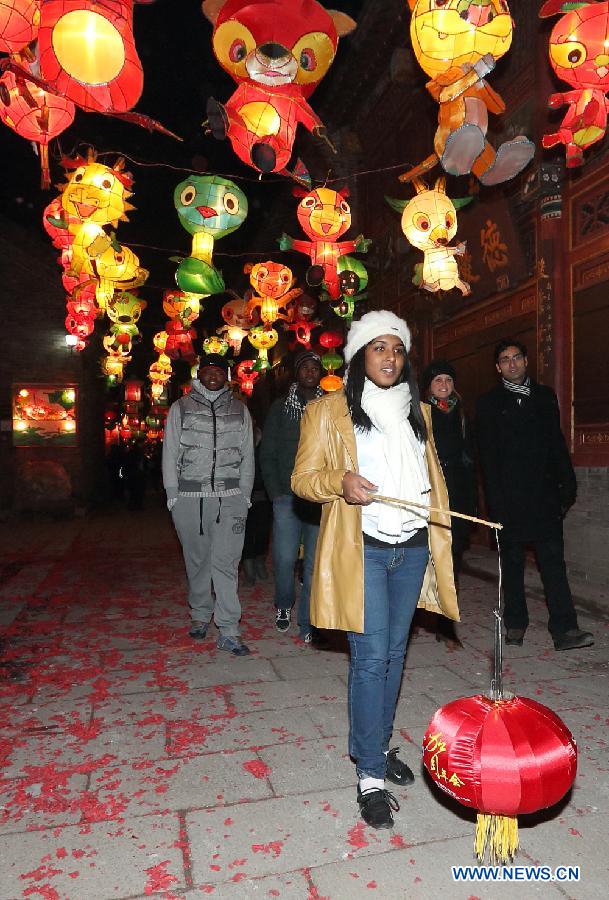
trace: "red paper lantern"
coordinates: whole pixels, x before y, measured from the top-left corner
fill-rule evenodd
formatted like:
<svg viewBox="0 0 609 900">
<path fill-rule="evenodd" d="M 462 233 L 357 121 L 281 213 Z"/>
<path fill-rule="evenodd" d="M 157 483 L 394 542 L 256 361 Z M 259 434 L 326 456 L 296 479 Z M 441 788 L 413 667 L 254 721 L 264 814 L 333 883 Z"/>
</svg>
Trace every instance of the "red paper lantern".
<svg viewBox="0 0 609 900">
<path fill-rule="evenodd" d="M 329 331 L 325 331 L 320 334 L 319 339 L 320 345 L 327 349 L 332 349 L 338 347 L 343 343 L 343 336 L 337 332 Z"/>
<path fill-rule="evenodd" d="M 60 93 L 85 110 L 99 112 L 126 112 L 135 105 L 141 94 L 143 86 L 143 70 L 136 50 L 133 32 L 133 0 L 46 0 L 42 5 L 38 37 L 40 58 L 41 76 Z"/>
<path fill-rule="evenodd" d="M 0 79 L 0 120 L 22 137 L 39 144 L 42 176 L 42 188 L 50 188 L 50 180 L 48 154 L 48 144 L 73 122 L 75 114 L 74 104 L 64 97 L 49 93 L 32 82 L 15 74 L 8 70 Z M 22 63 L 23 67 L 29 69 L 26 64 Z"/>
<path fill-rule="evenodd" d="M 485 696 L 479 695 L 459 699 L 440 708 L 431 720 L 423 740 L 423 762 L 433 781 L 445 792 L 462 804 L 478 810 L 475 849 L 480 860 L 488 848 L 493 862 L 505 862 L 512 858 L 518 846 L 517 815 L 531 813 L 556 804 L 573 785 L 577 768 L 577 755 L 575 742 L 567 727 L 550 709 L 528 698 L 517 697 L 494 701 Z"/>
<path fill-rule="evenodd" d="M 143 381 L 132 379 L 124 382 L 125 396 L 125 401 L 137 403 L 141 401 L 142 387 Z"/>
<path fill-rule="evenodd" d="M 38 25 L 40 13 L 40 0 L 0 0 L 0 52 L 7 53 L 13 53 L 18 51 L 34 40 Z"/>
</svg>

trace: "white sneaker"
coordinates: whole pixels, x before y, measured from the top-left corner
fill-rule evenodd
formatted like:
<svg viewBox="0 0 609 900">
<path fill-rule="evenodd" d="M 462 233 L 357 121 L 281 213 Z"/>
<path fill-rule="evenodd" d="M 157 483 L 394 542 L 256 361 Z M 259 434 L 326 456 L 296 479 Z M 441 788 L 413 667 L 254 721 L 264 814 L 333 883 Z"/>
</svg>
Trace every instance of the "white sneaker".
<svg viewBox="0 0 609 900">
<path fill-rule="evenodd" d="M 277 609 L 276 614 L 276 629 L 280 632 L 284 632 L 288 630 L 290 626 L 291 618 L 291 609 Z"/>
</svg>

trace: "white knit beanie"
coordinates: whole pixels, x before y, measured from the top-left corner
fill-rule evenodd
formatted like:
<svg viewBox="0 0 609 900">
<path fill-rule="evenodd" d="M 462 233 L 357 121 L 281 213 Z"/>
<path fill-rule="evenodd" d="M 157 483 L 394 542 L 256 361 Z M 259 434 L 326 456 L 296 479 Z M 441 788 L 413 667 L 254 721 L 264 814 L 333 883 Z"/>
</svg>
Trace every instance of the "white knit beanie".
<svg viewBox="0 0 609 900">
<path fill-rule="evenodd" d="M 361 319 L 352 322 L 344 350 L 344 357 L 347 365 L 359 350 L 376 338 L 386 334 L 394 334 L 401 338 L 407 353 L 409 352 L 411 345 L 411 334 L 406 322 L 390 311 L 384 310 L 377 310 L 365 314 Z"/>
</svg>

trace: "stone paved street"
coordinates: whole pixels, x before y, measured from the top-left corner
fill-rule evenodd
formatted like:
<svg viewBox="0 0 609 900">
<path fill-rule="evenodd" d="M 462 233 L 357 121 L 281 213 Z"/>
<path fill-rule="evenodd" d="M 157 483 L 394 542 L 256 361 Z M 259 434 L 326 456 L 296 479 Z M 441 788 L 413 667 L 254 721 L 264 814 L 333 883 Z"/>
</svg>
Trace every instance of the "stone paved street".
<svg viewBox="0 0 609 900">
<path fill-rule="evenodd" d="M 460 594 L 464 650 L 451 650 L 420 624 L 411 638 L 394 739 L 418 776 L 412 788 L 395 791 L 401 805 L 394 831 L 374 832 L 358 818 L 353 767 L 346 753 L 346 644 L 339 634 L 325 652 L 299 643 L 292 629 L 281 637 L 274 629 L 271 584 L 242 588 L 243 636 L 253 653 L 239 660 L 215 649 L 215 627 L 202 644 L 190 640 L 181 556 L 168 516 L 150 500 L 145 512 L 110 512 L 68 522 L 13 522 L 0 525 L 0 626 L 6 646 L 0 677 L 0 860 L 0 899 L 103 900 L 157 896 L 169 900 L 269 898 L 288 900 L 337 900 L 419 898 L 600 898 L 609 889 L 609 621 L 580 607 L 580 625 L 596 632 L 595 648 L 559 654 L 552 648 L 540 593 L 530 597 L 531 624 L 523 648 L 505 648 L 505 678 L 508 689 L 551 706 L 573 731 L 579 746 L 579 772 L 574 789 L 558 807 L 520 820 L 521 851 L 517 863 L 581 867 L 580 883 L 455 884 L 450 865 L 471 865 L 475 815 L 441 797 L 421 772 L 420 740 L 435 708 L 455 698 L 488 690 L 494 593 L 492 553 L 476 548 L 470 551 Z"/>
</svg>

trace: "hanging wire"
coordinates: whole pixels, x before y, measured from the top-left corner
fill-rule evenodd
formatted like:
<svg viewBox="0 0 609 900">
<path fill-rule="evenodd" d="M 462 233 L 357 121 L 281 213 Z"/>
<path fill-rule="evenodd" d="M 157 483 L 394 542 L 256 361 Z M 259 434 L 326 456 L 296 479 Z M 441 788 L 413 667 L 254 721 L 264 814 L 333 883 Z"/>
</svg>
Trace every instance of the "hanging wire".
<svg viewBox="0 0 609 900">
<path fill-rule="evenodd" d="M 502 581 L 501 554 L 499 536 L 499 531 L 496 527 L 494 530 L 497 547 L 498 571 L 498 593 L 497 608 L 493 611 L 494 619 L 494 656 L 493 677 L 491 683 L 491 699 L 496 700 L 504 700 L 503 681 L 503 657 L 502 634 L 503 594 Z"/>
</svg>

